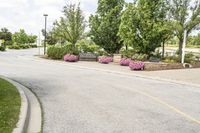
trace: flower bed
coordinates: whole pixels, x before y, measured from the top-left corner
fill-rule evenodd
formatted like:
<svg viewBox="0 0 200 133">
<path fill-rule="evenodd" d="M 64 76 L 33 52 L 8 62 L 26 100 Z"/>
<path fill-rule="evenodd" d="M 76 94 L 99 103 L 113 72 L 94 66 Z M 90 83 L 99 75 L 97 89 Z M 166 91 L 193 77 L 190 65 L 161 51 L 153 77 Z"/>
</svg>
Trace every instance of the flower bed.
<svg viewBox="0 0 200 133">
<path fill-rule="evenodd" d="M 140 62 L 130 62 L 129 67 L 131 70 L 144 70 L 144 62 L 138 61 Z"/>
<path fill-rule="evenodd" d="M 120 62 L 120 65 L 125 66 L 129 66 L 129 65 L 131 61 L 131 59 L 127 58 L 122 58 Z"/>
<path fill-rule="evenodd" d="M 107 64 L 113 61 L 113 58 L 111 57 L 101 57 L 98 59 L 99 63 L 106 64 Z"/>
<path fill-rule="evenodd" d="M 64 61 L 71 62 L 77 62 L 79 58 L 77 57 L 79 56 L 68 54 L 64 56 Z"/>
</svg>

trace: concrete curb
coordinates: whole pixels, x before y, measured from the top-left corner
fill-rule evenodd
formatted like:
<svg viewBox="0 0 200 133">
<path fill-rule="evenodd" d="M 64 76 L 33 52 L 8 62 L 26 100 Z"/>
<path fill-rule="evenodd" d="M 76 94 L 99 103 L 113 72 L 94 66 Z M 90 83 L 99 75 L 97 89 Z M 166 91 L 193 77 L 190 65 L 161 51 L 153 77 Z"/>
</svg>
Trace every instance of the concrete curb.
<svg viewBox="0 0 200 133">
<path fill-rule="evenodd" d="M 17 124 L 15 130 L 14 128 L 13 133 L 37 133 L 41 132 L 42 124 L 42 115 L 39 101 L 38 100 L 36 97 L 29 89 L 22 85 L 12 80 L 5 77 L 0 76 L 0 78 L 4 79 L 13 84 L 18 90 L 20 94 L 21 100 L 21 104 L 19 120 Z"/>
</svg>

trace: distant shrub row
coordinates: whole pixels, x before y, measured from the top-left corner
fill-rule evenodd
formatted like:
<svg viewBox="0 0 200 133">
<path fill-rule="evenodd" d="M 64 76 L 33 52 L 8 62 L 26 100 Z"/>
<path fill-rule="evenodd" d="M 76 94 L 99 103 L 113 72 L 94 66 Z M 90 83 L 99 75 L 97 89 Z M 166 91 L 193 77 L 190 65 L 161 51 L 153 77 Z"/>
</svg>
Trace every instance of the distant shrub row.
<svg viewBox="0 0 200 133">
<path fill-rule="evenodd" d="M 24 49 L 33 48 L 37 48 L 37 45 L 26 45 L 22 44 L 24 45 L 12 45 L 7 47 L 10 49 Z"/>
</svg>

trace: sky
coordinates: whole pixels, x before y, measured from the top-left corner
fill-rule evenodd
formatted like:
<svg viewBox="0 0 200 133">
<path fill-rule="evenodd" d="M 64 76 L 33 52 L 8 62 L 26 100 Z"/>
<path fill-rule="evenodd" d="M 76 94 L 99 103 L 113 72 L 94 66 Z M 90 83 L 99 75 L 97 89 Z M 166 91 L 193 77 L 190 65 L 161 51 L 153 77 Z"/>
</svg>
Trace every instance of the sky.
<svg viewBox="0 0 200 133">
<path fill-rule="evenodd" d="M 33 34 L 38 35 L 41 30 L 44 26 L 44 19 L 43 15 L 44 13 L 49 15 L 48 18 L 48 28 L 46 29 L 50 29 L 52 28 L 52 24 L 55 20 L 60 18 L 61 15 L 62 17 L 62 12 L 63 6 L 67 4 L 80 2 L 81 4 L 81 8 L 83 11 L 83 13 L 85 16 L 87 20 L 91 14 L 95 13 L 97 6 L 97 1 L 99 0 L 1 0 L 0 5 L 0 28 L 6 27 L 7 28 L 13 33 L 17 31 L 19 31 L 19 29 L 25 29 L 25 31 L 29 34 Z M 133 0 L 125 0 L 129 2 Z"/>
</svg>

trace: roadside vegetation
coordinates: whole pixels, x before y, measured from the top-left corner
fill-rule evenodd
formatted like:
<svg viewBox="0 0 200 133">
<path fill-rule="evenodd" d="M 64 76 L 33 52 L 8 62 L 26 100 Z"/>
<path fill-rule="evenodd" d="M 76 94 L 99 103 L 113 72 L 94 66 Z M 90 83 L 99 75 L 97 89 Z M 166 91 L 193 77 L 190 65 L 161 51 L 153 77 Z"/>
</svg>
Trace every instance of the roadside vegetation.
<svg viewBox="0 0 200 133">
<path fill-rule="evenodd" d="M 5 79 L 0 79 L 0 132 L 3 133 L 12 133 L 13 129 L 15 128 L 19 118 L 20 108 L 21 104 L 20 95 L 17 90 L 15 86 L 14 86 L 10 83 L 4 80 Z"/>
<path fill-rule="evenodd" d="M 169 63 L 177 63 L 181 61 L 183 42 L 184 36 L 184 31 L 187 31 L 187 41 L 188 47 L 192 46 L 196 47 L 200 46 L 199 42 L 200 34 L 195 36 L 191 33 L 199 28 L 200 20 L 200 4 L 197 0 L 193 3 L 187 0 L 159 0 L 155 1 L 149 0 L 138 0 L 131 3 L 127 3 L 123 0 L 106 1 L 100 0 L 95 14 L 91 15 L 87 23 L 80 7 L 80 3 L 76 5 L 74 4 L 67 5 L 63 7 L 63 17 L 55 21 L 54 28 L 47 33 L 47 41 L 50 46 L 47 53 L 48 56 L 53 59 L 63 59 L 64 56 L 68 54 L 77 56 L 81 53 L 91 53 L 104 57 L 102 59 L 109 62 L 109 58 L 116 54 L 121 54 L 123 58 L 135 61 L 161 61 Z M 195 63 L 198 59 L 198 55 L 191 53 L 187 53 L 185 59 L 185 63 Z M 178 49 L 177 52 L 171 55 L 165 52 L 165 48 L 167 44 L 177 45 Z M 86 25 L 88 25 L 90 30 L 89 32 L 85 32 Z"/>
<path fill-rule="evenodd" d="M 200 34 L 194 34 L 200 27 L 200 3 L 196 0 L 192 1 L 188 0 L 158 0 L 154 1 L 150 0 L 136 0 L 132 2 L 126 3 L 125 0 L 111 0 L 113 1 L 98 0 L 98 6 L 95 13 L 90 16 L 88 22 L 86 19 L 80 7 L 80 3 L 63 5 L 63 15 L 53 23 L 52 29 L 47 32 L 47 38 L 46 40 L 49 47 L 47 53 L 48 57 L 54 59 L 67 59 L 73 57 L 79 57 L 80 54 L 85 53 L 90 53 L 102 57 L 104 59 L 112 57 L 117 54 L 121 54 L 123 58 L 132 59 L 130 60 L 138 62 L 142 61 L 176 63 L 180 63 L 182 58 L 182 54 L 184 39 L 184 33 L 186 33 L 187 47 L 193 47 L 197 48 L 200 47 Z M 36 37 L 31 35 L 27 35 L 23 29 L 17 32 L 12 35 L 8 30 L 4 29 L 3 28 L 2 33 L 7 35 L 6 38 L 0 36 L 0 39 L 4 38 L 5 42 L 4 46 L 8 46 L 8 48 L 18 49 L 23 48 L 34 47 L 36 46 L 32 45 L 36 41 Z M 194 63 L 199 61 L 199 53 L 187 53 L 185 59 L 185 63 Z M 177 52 L 169 53 L 165 47 L 172 46 L 177 47 Z M 43 35 L 46 33 L 42 30 Z"/>
<path fill-rule="evenodd" d="M 13 35 L 7 28 L 2 28 L 0 32 L 0 40 L 3 41 L 3 42 L 0 47 L 0 51 L 4 51 L 7 49 L 5 48 L 14 49 L 22 49 L 35 48 L 37 47 L 36 43 L 37 39 L 37 36 L 33 35 L 29 35 L 25 32 L 26 31 L 22 29 L 21 28 L 19 32 L 15 32 Z"/>
</svg>

